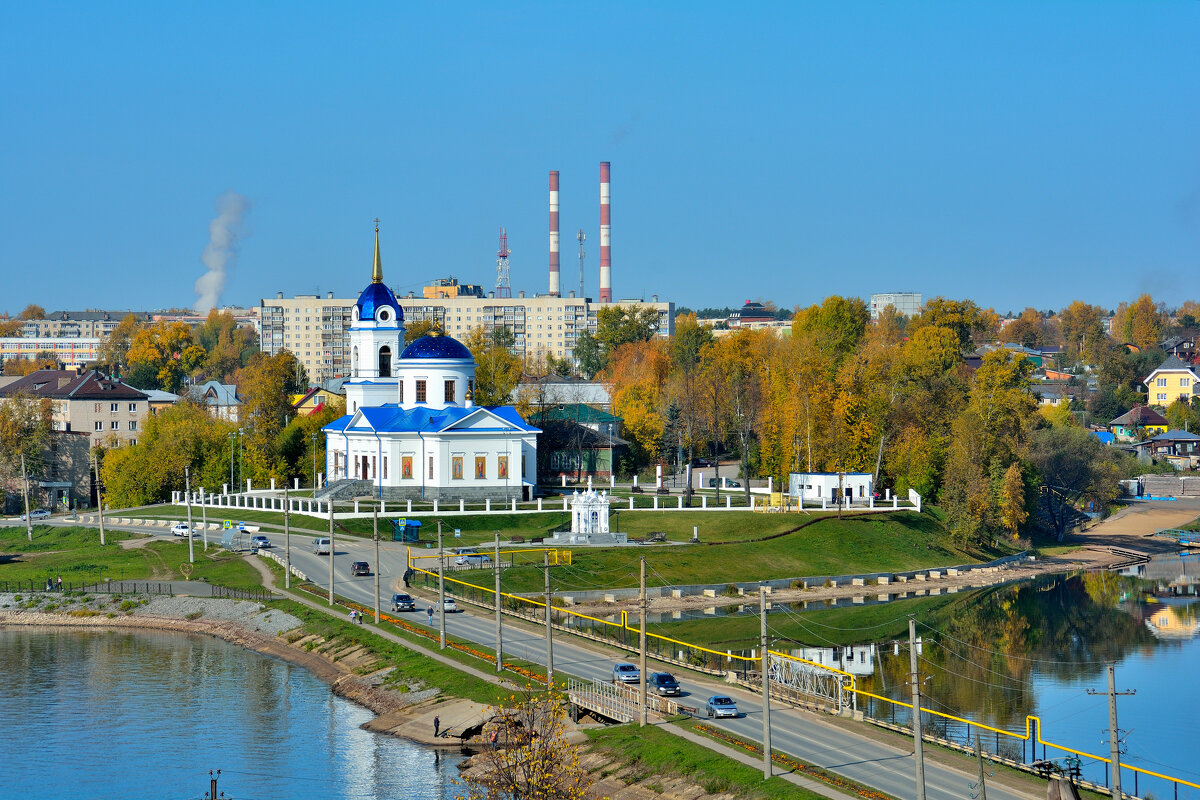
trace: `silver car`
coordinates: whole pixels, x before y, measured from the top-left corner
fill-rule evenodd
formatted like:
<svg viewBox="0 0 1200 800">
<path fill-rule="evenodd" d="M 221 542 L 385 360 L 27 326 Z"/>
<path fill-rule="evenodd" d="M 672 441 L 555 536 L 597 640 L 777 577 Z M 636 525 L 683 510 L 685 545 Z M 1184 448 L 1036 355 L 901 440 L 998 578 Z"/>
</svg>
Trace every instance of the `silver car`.
<svg viewBox="0 0 1200 800">
<path fill-rule="evenodd" d="M 709 697 L 706 703 L 706 710 L 709 717 L 730 717 L 737 718 L 739 715 L 735 702 L 730 697 L 718 695 Z"/>
<path fill-rule="evenodd" d="M 614 683 L 636 684 L 641 682 L 640 670 L 634 665 L 627 662 L 619 662 L 613 668 L 612 674 Z"/>
</svg>

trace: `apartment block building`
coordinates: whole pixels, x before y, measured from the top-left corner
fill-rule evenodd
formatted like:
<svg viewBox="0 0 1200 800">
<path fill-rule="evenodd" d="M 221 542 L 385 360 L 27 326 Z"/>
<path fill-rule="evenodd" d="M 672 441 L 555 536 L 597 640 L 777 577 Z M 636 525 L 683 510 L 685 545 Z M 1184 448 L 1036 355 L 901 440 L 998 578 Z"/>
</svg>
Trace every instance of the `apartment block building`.
<svg viewBox="0 0 1200 800">
<path fill-rule="evenodd" d="M 84 311 L 55 311 L 47 314 L 44 318 L 25 321 L 22 327 L 22 336 L 26 338 L 93 338 L 102 339 L 114 330 L 127 315 L 132 314 L 144 323 L 151 321 L 151 314 L 147 312 L 110 310 L 88 310 Z"/>
<path fill-rule="evenodd" d="M 50 354 L 66 368 L 76 369 L 98 360 L 101 339 L 97 337 L 84 337 L 0 337 L 0 361 L 21 359 L 32 360 L 45 353 Z"/>
<path fill-rule="evenodd" d="M 609 304 L 654 309 L 659 316 L 658 335 L 665 338 L 674 334 L 674 303 L 628 299 L 600 305 L 587 298 L 542 296 L 526 297 L 522 291 L 514 298 L 483 297 L 472 294 L 432 298 L 414 296 L 396 297 L 407 322 L 436 321 L 450 337 L 463 341 L 474 328 L 508 328 L 515 338 L 514 352 L 521 357 L 534 359 L 551 354 L 560 358 L 572 358 L 577 337 L 585 330 L 595 333 L 599 309 Z M 309 295 L 284 298 L 280 292 L 275 298 L 261 300 L 261 350 L 271 354 L 287 348 L 304 364 L 312 383 L 346 376 L 350 370 L 349 330 L 355 298 Z"/>
<path fill-rule="evenodd" d="M 95 370 L 80 372 L 72 370 L 38 370 L 0 387 L 0 400 L 20 393 L 50 400 L 52 407 L 52 424 L 55 431 L 88 433 L 92 446 L 103 444 L 107 446 L 135 443 L 144 427 L 149 408 L 148 395 Z"/>
<path fill-rule="evenodd" d="M 923 296 L 919 293 L 895 292 L 891 293 L 877 293 L 870 296 L 869 308 L 871 319 L 878 319 L 881 313 L 886 307 L 891 306 L 898 312 L 907 317 L 912 317 L 919 313 L 923 303 Z"/>
</svg>

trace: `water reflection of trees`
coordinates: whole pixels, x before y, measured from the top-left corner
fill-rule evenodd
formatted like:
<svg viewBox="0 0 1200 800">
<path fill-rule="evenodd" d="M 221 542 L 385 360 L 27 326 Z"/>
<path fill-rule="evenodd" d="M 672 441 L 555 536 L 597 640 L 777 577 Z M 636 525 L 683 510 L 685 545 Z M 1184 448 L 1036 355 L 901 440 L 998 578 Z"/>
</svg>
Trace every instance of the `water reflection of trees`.
<svg viewBox="0 0 1200 800">
<path fill-rule="evenodd" d="M 1117 660 L 1128 650 L 1153 644 L 1153 637 L 1139 619 L 1117 608 L 1125 580 L 1108 572 L 1093 575 L 1055 576 L 979 592 L 919 620 L 919 631 L 926 641 L 920 657 L 921 676 L 930 678 L 923 686 L 928 708 L 973 718 L 1012 730 L 1023 729 L 1025 716 L 1037 706 L 1031 679 L 1035 674 L 1074 680 L 1101 675 L 1105 661 Z M 883 653 L 873 681 L 864 682 L 864 688 L 895 698 L 906 694 L 910 665 L 906 648 Z"/>
</svg>

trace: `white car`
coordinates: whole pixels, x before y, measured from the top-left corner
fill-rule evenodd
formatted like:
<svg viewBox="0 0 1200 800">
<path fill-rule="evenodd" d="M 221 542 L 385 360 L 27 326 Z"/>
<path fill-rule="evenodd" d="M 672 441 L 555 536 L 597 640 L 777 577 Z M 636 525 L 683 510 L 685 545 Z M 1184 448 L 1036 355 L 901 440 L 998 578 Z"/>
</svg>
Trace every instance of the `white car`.
<svg viewBox="0 0 1200 800">
<path fill-rule="evenodd" d="M 185 537 L 189 535 L 189 526 L 185 522 L 180 522 L 173 525 L 171 529 L 171 533 L 176 536 Z"/>
<path fill-rule="evenodd" d="M 313 553 L 317 555 L 331 555 L 332 550 L 331 545 L 331 539 L 323 537 L 321 538 L 314 539 L 313 546 Z"/>
<path fill-rule="evenodd" d="M 460 611 L 454 599 L 452 598 L 445 598 L 443 601 L 443 609 L 445 613 L 456 613 Z"/>
</svg>

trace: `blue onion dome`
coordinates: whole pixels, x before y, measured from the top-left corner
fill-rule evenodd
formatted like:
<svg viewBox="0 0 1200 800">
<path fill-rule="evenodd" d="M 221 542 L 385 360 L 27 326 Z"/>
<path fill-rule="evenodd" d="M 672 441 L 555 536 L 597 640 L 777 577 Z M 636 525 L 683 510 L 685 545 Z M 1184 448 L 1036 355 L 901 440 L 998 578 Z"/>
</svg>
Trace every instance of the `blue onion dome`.
<svg viewBox="0 0 1200 800">
<path fill-rule="evenodd" d="M 357 316 L 359 320 L 376 322 L 387 325 L 398 325 L 404 321 L 404 314 L 392 292 L 384 283 L 370 283 L 362 292 L 357 302 Z"/>
<path fill-rule="evenodd" d="M 472 356 L 469 350 L 459 341 L 451 337 L 445 336 L 438 331 L 418 339 L 407 346 L 401 355 L 400 359 L 450 359 L 471 360 Z"/>
</svg>

